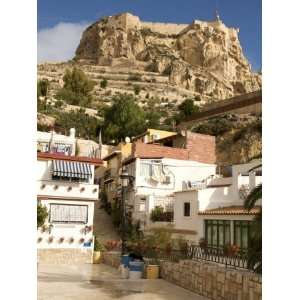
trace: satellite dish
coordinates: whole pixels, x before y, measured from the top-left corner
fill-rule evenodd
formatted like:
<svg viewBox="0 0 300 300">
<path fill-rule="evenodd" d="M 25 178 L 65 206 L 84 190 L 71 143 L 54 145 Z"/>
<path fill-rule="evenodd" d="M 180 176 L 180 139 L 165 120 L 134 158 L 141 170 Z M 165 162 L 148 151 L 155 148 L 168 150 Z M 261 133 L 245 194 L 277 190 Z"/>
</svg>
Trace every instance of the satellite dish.
<svg viewBox="0 0 300 300">
<path fill-rule="evenodd" d="M 126 143 L 130 143 L 130 138 L 128 137 L 126 137 L 125 140 Z"/>
</svg>

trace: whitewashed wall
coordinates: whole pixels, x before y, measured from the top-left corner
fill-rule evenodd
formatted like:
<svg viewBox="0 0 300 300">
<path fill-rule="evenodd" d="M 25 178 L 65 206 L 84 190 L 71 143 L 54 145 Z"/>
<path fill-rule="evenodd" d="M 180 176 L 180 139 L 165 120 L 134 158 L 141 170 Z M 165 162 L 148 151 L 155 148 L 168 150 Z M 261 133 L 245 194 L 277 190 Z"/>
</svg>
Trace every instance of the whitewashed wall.
<svg viewBox="0 0 300 300">
<path fill-rule="evenodd" d="M 50 204 L 63 204 L 84 205 L 88 205 L 88 219 L 86 224 L 66 224 L 52 223 L 53 227 L 50 234 L 48 231 L 42 233 L 42 228 L 39 229 L 37 233 L 37 239 L 42 238 L 42 241 L 37 243 L 38 248 L 44 249 L 53 248 L 55 249 L 60 248 L 87 248 L 83 246 L 83 243 L 79 243 L 79 239 L 84 238 L 85 242 L 87 242 L 93 238 L 93 231 L 91 231 L 86 234 L 84 234 L 83 230 L 85 226 L 93 226 L 94 206 L 94 202 L 90 201 L 67 201 L 50 199 L 48 200 L 41 200 L 41 204 L 46 206 L 48 211 L 50 210 Z M 48 240 L 51 235 L 54 239 L 53 242 L 49 243 Z M 59 243 L 59 238 L 64 237 L 65 239 L 63 243 Z M 72 237 L 74 238 L 74 243 L 69 243 L 69 239 Z M 49 216 L 45 223 L 46 226 L 49 226 Z M 87 247 L 90 248 L 93 246 L 93 242 L 91 247 Z"/>
</svg>

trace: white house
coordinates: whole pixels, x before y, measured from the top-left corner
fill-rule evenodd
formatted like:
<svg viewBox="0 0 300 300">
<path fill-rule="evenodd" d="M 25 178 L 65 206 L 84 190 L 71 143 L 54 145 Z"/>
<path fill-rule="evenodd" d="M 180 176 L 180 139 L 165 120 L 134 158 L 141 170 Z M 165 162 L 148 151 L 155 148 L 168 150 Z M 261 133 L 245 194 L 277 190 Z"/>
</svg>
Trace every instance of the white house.
<svg viewBox="0 0 300 300">
<path fill-rule="evenodd" d="M 99 185 L 94 183 L 95 177 L 95 169 L 102 164 L 102 160 L 96 158 L 70 155 L 76 152 L 75 145 L 73 137 L 67 138 L 65 144 L 63 139 L 60 140 L 60 149 L 64 149 L 64 151 L 51 151 L 51 147 L 55 142 L 48 142 L 49 146 L 43 149 L 47 151 L 37 153 L 37 201 L 47 208 L 48 216 L 44 225 L 38 229 L 37 236 L 37 242 L 39 262 L 54 263 L 90 263 L 92 259 L 93 247 L 93 227 L 94 203 L 98 200 L 99 192 Z"/>
<path fill-rule="evenodd" d="M 255 215 L 259 213 L 261 204 L 261 200 L 256 204 L 259 205 L 250 211 L 244 209 L 244 200 L 249 191 L 262 182 L 261 171 L 261 161 L 254 161 L 250 163 L 237 165 L 232 166 L 232 175 L 229 177 L 217 178 L 213 178 L 209 180 L 203 185 L 191 187 L 175 192 L 174 217 L 174 228 L 178 230 L 189 231 L 184 236 L 191 241 L 197 242 L 201 239 L 205 239 L 208 245 L 214 247 L 222 247 L 227 244 L 234 244 L 242 248 L 247 248 L 248 244 L 250 222 L 252 221 Z"/>
<path fill-rule="evenodd" d="M 206 182 L 210 177 L 215 177 L 216 169 L 216 165 L 205 159 L 205 153 L 197 159 L 189 159 L 188 149 L 169 147 L 154 144 L 134 143 L 132 155 L 123 162 L 124 167 L 134 179 L 131 187 L 126 194 L 126 201 L 131 209 L 132 217 L 134 221 L 140 220 L 143 229 L 158 226 L 157 222 L 153 223 L 150 219 L 151 212 L 155 207 L 159 206 L 163 207 L 166 212 L 172 212 L 174 204 L 174 196 L 176 191 L 180 191 L 190 185 L 191 182 L 200 183 Z M 214 147 L 214 139 L 212 143 Z"/>
</svg>

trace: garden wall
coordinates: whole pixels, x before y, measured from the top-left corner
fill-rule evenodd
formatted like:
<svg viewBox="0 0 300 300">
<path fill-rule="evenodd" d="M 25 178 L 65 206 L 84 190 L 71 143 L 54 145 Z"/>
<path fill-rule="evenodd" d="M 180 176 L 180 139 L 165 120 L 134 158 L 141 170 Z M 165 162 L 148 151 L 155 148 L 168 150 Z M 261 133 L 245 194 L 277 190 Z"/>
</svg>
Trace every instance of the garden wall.
<svg viewBox="0 0 300 300">
<path fill-rule="evenodd" d="M 222 265 L 201 261 L 203 262 L 198 262 L 190 260 L 183 260 L 177 263 L 166 261 L 161 261 L 161 277 L 166 280 L 182 287 L 209 298 L 213 300 L 260 300 L 262 296 L 262 285 L 261 276 L 251 272 L 226 268 Z"/>
<path fill-rule="evenodd" d="M 160 274 L 163 279 L 170 282 L 201 295 L 205 296 L 213 300 L 262 300 L 262 280 L 260 275 L 244 270 L 238 270 L 227 268 L 223 265 L 202 261 L 182 260 L 178 263 L 166 261 L 160 261 Z M 120 265 L 120 252 L 105 252 L 103 255 L 103 263 L 107 264 L 116 268 Z"/>
</svg>

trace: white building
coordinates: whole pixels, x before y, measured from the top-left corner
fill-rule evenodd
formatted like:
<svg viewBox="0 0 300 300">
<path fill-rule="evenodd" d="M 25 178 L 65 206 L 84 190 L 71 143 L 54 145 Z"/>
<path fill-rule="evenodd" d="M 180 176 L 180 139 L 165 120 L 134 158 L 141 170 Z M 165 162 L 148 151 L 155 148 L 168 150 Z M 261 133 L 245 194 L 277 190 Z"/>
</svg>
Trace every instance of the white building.
<svg viewBox="0 0 300 300">
<path fill-rule="evenodd" d="M 261 161 L 254 161 L 250 163 L 232 166 L 232 176 L 228 177 L 210 179 L 203 185 L 191 187 L 175 192 L 174 217 L 174 230 L 185 232 L 185 238 L 197 243 L 200 239 L 205 239 L 208 245 L 214 247 L 222 247 L 227 244 L 234 244 L 242 248 L 247 248 L 248 244 L 249 231 L 249 227 L 255 215 L 259 213 L 261 204 L 261 200 L 259 201 L 258 206 L 249 212 L 244 207 L 244 200 L 248 192 L 261 183 Z"/>
<path fill-rule="evenodd" d="M 199 161 L 188 159 L 188 150 L 179 148 L 168 147 L 155 144 L 134 143 L 133 148 L 133 154 L 126 160 L 123 163 L 129 174 L 134 177 L 131 187 L 126 194 L 126 201 L 131 209 L 132 217 L 134 221 L 140 220 L 143 229 L 160 226 L 170 225 L 170 222 L 151 222 L 150 216 L 153 209 L 158 206 L 163 207 L 165 212 L 173 212 L 174 200 L 175 191 L 180 191 L 191 184 L 191 182 L 202 183 L 206 182 L 210 177 L 215 176 L 216 169 L 216 165 L 210 162 L 201 162 L 201 157 Z M 205 161 L 205 155 L 201 156 Z"/>
<path fill-rule="evenodd" d="M 48 217 L 43 227 L 38 229 L 37 236 L 37 242 L 39 261 L 49 263 L 90 263 L 92 259 L 93 247 L 93 227 L 94 203 L 98 200 L 99 192 L 99 186 L 94 183 L 95 177 L 95 169 L 102 165 L 102 160 L 97 158 L 78 156 L 73 156 L 76 152 L 75 145 L 75 135 L 65 138 L 62 136 L 55 135 L 55 140 L 52 133 L 52 138 L 47 147 L 46 137 L 43 145 L 41 135 L 38 141 L 44 148 L 40 148 L 45 151 L 37 152 L 37 199 L 39 203 L 47 208 Z M 59 144 L 59 152 L 57 148 L 56 144 Z"/>
</svg>

